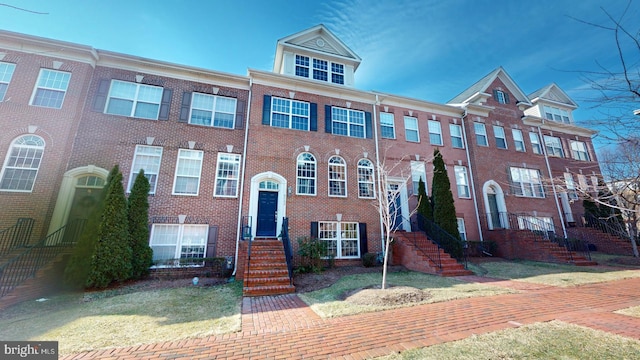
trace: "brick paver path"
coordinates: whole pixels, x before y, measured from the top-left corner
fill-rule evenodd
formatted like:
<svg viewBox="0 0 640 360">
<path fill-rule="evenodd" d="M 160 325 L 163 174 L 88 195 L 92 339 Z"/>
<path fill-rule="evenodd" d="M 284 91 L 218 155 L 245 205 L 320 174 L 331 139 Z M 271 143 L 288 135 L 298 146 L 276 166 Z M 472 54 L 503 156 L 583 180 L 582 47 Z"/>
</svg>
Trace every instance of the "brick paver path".
<svg viewBox="0 0 640 360">
<path fill-rule="evenodd" d="M 556 319 L 640 340 L 640 319 L 612 313 L 617 310 L 640 305 L 640 278 L 630 279 L 566 288 L 544 286 L 470 276 L 463 278 L 467 281 L 491 282 L 495 285 L 517 288 L 521 293 L 465 299 L 325 320 L 320 318 L 295 295 L 242 299 L 242 332 L 195 339 L 97 351 L 66 356 L 64 359 L 295 359 L 325 359 L 329 358 L 364 359 L 465 338 L 470 336 L 528 324 Z"/>
</svg>

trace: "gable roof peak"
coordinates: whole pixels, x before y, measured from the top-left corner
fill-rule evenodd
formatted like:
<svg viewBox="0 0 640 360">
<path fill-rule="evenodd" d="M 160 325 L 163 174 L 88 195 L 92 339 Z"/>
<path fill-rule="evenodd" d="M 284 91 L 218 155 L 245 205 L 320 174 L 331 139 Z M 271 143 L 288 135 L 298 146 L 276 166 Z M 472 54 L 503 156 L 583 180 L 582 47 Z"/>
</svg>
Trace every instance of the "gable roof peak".
<svg viewBox="0 0 640 360">
<path fill-rule="evenodd" d="M 577 103 L 570 98 L 556 83 L 551 83 L 535 91 L 528 96 L 534 104 L 540 100 L 544 100 L 565 105 L 566 106 L 574 109 L 578 107 Z"/>
<path fill-rule="evenodd" d="M 462 104 L 474 102 L 474 100 L 479 99 L 478 94 L 492 93 L 488 89 L 491 84 L 497 79 L 499 78 L 501 82 L 505 85 L 519 103 L 530 105 L 529 99 L 516 83 L 513 80 L 502 66 L 495 69 L 468 88 L 456 96 L 447 103 L 452 104 Z"/>
</svg>

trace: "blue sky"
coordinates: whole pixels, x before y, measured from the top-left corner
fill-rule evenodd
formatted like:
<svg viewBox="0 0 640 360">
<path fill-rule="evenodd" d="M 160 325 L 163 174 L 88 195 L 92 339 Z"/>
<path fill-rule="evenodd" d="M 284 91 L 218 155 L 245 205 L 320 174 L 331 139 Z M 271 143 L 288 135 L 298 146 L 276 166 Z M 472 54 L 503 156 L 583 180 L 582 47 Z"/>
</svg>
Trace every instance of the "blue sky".
<svg viewBox="0 0 640 360">
<path fill-rule="evenodd" d="M 273 1 L 135 0 L 0 0 L 0 4 L 7 4 L 49 14 L 41 15 L 0 6 L 0 29 L 89 45 L 96 48 L 243 75 L 249 69 L 272 70 L 276 40 L 322 23 L 364 60 L 356 73 L 356 88 L 374 90 L 437 102 L 446 102 L 497 67 L 502 65 L 526 94 L 555 82 L 582 107 L 573 114 L 578 121 L 597 116 L 584 99 L 595 95 L 584 91 L 586 84 L 577 71 L 598 70 L 597 63 L 612 67 L 619 66 L 612 33 L 575 21 L 572 17 L 599 24 L 609 24 L 601 7 L 618 17 L 627 4 L 627 0 L 539 0 L 535 1 L 471 0 L 347 0 L 325 1 Z M 640 1 L 634 1 L 626 17 L 626 21 L 640 20 Z"/>
</svg>

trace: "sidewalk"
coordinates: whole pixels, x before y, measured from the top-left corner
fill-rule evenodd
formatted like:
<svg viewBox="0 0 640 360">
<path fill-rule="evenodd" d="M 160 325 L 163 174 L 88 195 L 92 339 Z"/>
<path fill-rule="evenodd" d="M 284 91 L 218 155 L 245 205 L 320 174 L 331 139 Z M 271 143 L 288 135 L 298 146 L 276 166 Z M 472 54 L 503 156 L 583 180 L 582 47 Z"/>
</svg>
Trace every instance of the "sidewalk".
<svg viewBox="0 0 640 360">
<path fill-rule="evenodd" d="M 325 359 L 329 358 L 364 359 L 465 338 L 475 334 L 481 334 L 532 323 L 549 321 L 555 319 L 640 340 L 640 318 L 614 314 L 613 311 L 633 306 L 640 306 L 640 278 L 636 278 L 570 288 L 560 288 L 508 281 L 495 280 L 493 285 L 517 288 L 521 293 L 464 299 L 331 319 L 321 319 L 294 294 L 271 297 L 244 298 L 242 305 L 242 332 L 187 340 L 97 351 L 66 356 L 61 359 Z M 466 281 L 490 282 L 491 279 L 469 276 Z"/>
</svg>

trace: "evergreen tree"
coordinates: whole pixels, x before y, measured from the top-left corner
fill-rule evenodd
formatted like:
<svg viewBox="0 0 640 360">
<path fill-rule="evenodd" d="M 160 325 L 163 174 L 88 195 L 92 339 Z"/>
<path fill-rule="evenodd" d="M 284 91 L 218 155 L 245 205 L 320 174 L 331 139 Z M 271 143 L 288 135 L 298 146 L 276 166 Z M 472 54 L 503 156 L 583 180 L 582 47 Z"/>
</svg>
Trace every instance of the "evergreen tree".
<svg viewBox="0 0 640 360">
<path fill-rule="evenodd" d="M 615 197 L 606 184 L 602 179 L 598 179 L 598 199 L 603 202 L 611 206 L 600 204 L 598 206 L 599 211 L 597 216 L 601 219 L 615 226 L 620 226 L 624 227 L 624 222 L 621 211 L 618 207 Z"/>
<path fill-rule="evenodd" d="M 434 221 L 438 226 L 458 240 L 449 242 L 442 244 L 449 253 L 454 257 L 458 257 L 462 256 L 462 245 L 460 241 L 460 235 L 458 231 L 456 212 L 449 178 L 447 174 L 444 161 L 440 152 L 437 148 L 434 152 L 434 174 L 432 186 L 432 192 L 433 214 Z"/>
<path fill-rule="evenodd" d="M 433 211 L 430 197 L 426 194 L 426 185 L 421 176 L 418 185 L 418 195 L 417 193 L 419 203 L 418 204 L 418 213 L 428 220 L 433 221 Z"/>
<path fill-rule="evenodd" d="M 599 217 L 599 211 L 600 211 L 598 206 L 595 202 L 590 199 L 584 199 L 583 202 L 583 208 L 585 216 L 585 220 L 587 221 L 587 226 L 594 226 L 594 220 L 591 218 L 592 216 L 596 218 Z"/>
<path fill-rule="evenodd" d="M 147 275 L 152 264 L 152 260 L 153 252 L 149 245 L 148 208 L 149 210 L 148 197 L 150 186 L 149 181 L 144 175 L 142 168 L 136 177 L 128 199 L 128 211 L 127 211 L 129 223 L 130 245 L 132 252 L 132 278 L 137 279 Z"/>
<path fill-rule="evenodd" d="M 131 275 L 131 261 L 132 253 L 129 244 L 129 235 L 127 213 L 127 205 L 122 184 L 122 176 L 116 164 L 115 169 L 116 174 L 107 188 L 101 222 L 98 231 L 98 238 L 91 264 L 91 268 L 87 282 L 88 287 L 105 287 L 114 281 L 123 281 L 129 279 Z"/>
</svg>

